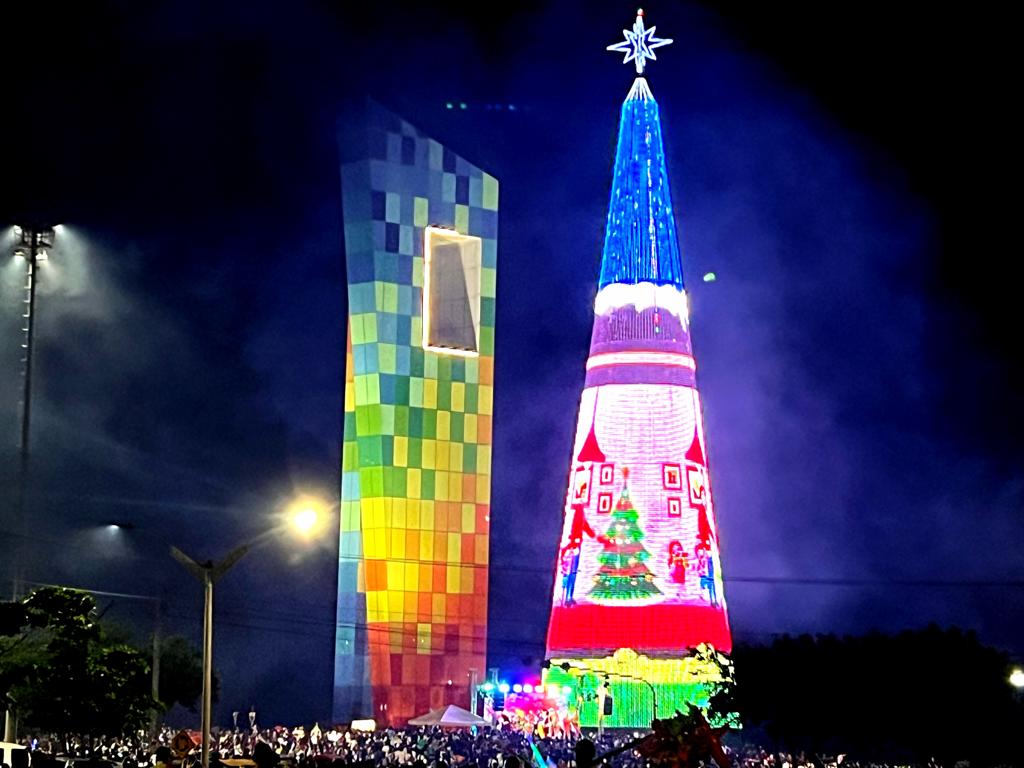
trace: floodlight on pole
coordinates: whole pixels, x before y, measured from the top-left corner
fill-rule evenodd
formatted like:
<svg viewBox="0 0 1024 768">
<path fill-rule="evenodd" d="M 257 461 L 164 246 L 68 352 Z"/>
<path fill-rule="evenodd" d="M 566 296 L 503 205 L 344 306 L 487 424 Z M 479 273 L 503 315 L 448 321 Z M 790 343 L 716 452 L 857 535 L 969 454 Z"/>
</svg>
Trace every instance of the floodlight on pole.
<svg viewBox="0 0 1024 768">
<path fill-rule="evenodd" d="M 20 599 L 24 577 L 24 540 L 27 534 L 27 518 L 31 424 L 32 386 L 37 285 L 39 262 L 47 259 L 47 249 L 54 246 L 54 228 L 34 223 L 14 227 L 15 239 L 14 256 L 26 262 L 26 275 L 22 313 L 23 351 L 22 362 L 22 414 L 19 453 L 19 478 L 16 541 L 14 549 L 15 568 L 13 594 L 14 599 Z"/>
</svg>

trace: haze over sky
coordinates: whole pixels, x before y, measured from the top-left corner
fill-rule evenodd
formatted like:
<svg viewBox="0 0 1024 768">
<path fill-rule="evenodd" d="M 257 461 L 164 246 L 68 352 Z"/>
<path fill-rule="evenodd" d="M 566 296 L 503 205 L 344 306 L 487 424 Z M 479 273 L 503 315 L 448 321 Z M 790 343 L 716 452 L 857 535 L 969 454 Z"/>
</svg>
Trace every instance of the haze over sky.
<svg viewBox="0 0 1024 768">
<path fill-rule="evenodd" d="M 170 629 L 199 639 L 200 591 L 166 554 L 166 544 L 214 557 L 268 525 L 268 515 L 298 488 L 338 498 L 345 293 L 335 126 L 352 98 L 368 94 L 497 177 L 501 182 L 489 661 L 511 672 L 540 663 L 577 401 L 583 381 L 618 116 L 633 71 L 605 49 L 632 20 L 636 7 L 610 2 L 518 3 L 497 20 L 487 5 L 187 2 L 34 3 L 13 13 L 8 52 L 0 225 L 31 215 L 68 224 L 40 285 L 31 577 L 39 580 L 168 598 Z M 648 79 L 661 108 L 692 312 L 731 618 L 737 641 L 760 641 L 777 632 L 893 630 L 936 622 L 975 628 L 984 641 L 1024 654 L 1022 355 L 1010 256 L 1018 247 L 1003 181 L 1011 166 L 1008 20 L 936 7 L 865 3 L 835 9 L 808 2 L 750 8 L 660 0 L 644 6 L 648 22 L 676 43 L 659 50 Z M 217 720 L 255 704 L 262 722 L 325 718 L 330 706 L 337 541 L 334 531 L 316 547 L 276 546 L 241 564 L 219 587 L 216 653 L 222 684 Z M 20 276 L 5 245 L 0 265 L 0 497 L 13 504 L 18 428 Z M 108 614 L 147 625 L 148 605 L 119 599 Z M 135 525 L 115 537 L 102 527 L 112 520 Z"/>
</svg>

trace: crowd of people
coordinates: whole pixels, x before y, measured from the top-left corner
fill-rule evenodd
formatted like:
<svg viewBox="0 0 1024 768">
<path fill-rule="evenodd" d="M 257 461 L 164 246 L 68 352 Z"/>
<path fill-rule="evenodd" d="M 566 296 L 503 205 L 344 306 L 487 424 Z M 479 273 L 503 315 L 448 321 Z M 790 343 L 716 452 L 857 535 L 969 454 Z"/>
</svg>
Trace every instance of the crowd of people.
<svg viewBox="0 0 1024 768">
<path fill-rule="evenodd" d="M 549 768 L 569 768 L 574 764 L 576 735 L 533 737 L 520 728 L 506 727 L 460 729 L 414 728 L 363 731 L 340 727 L 324 729 L 316 723 L 310 727 L 239 730 L 214 730 L 211 739 L 211 765 L 221 760 L 251 758 L 261 767 L 282 763 L 321 768 L 375 768 L 379 766 L 410 766 L 422 768 L 518 768 L 537 763 L 534 747 Z M 50 759 L 80 760 L 100 768 L 137 768 L 171 760 L 182 752 L 179 731 L 163 727 L 154 739 L 141 732 L 134 737 L 87 739 L 73 737 L 66 741 L 44 736 L 29 739 L 33 768 L 46 768 Z M 599 754 L 615 748 L 639 734 L 591 736 Z M 621 768 L 642 768 L 644 762 L 630 753 L 623 753 L 614 763 Z M 189 732 L 194 742 L 183 763 L 187 766 L 199 753 L 197 734 Z M 92 768 L 84 764 L 78 768 Z"/>
<path fill-rule="evenodd" d="M 503 731 L 516 731 L 525 735 L 530 733 L 538 738 L 579 738 L 582 734 L 578 718 L 578 713 L 574 710 L 567 712 L 551 709 L 544 709 L 536 711 L 508 710 L 507 709 L 493 714 L 493 723 L 496 728 Z"/>
<path fill-rule="evenodd" d="M 215 730 L 211 745 L 211 766 L 220 766 L 222 760 L 250 758 L 260 768 L 392 768 L 400 765 L 415 768 L 541 768 L 575 768 L 575 746 L 581 736 L 591 739 L 599 757 L 643 735 L 637 732 L 615 732 L 538 736 L 514 727 L 495 727 L 463 729 L 414 728 L 361 731 L 342 727 L 322 728 L 316 723 L 312 727 Z M 39 736 L 27 740 L 32 752 L 32 768 L 187 768 L 198 765 L 198 740 L 192 732 L 191 753 L 181 759 L 180 732 L 163 727 L 154 739 L 141 732 L 134 737 L 103 739 L 71 738 L 65 741 Z M 833 756 L 773 753 L 747 744 L 731 751 L 732 764 L 738 768 L 867 768 L 841 755 Z M 616 768 L 648 768 L 647 761 L 629 748 L 615 755 L 609 762 Z M 939 768 L 931 763 L 926 768 Z"/>
</svg>

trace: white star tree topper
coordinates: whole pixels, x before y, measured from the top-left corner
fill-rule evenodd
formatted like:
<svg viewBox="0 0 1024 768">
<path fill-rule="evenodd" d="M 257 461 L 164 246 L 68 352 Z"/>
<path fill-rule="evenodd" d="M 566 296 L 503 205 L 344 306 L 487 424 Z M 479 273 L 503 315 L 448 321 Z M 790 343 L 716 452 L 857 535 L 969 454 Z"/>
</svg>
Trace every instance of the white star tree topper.
<svg viewBox="0 0 1024 768">
<path fill-rule="evenodd" d="M 634 61 L 637 74 L 643 74 L 648 59 L 657 60 L 653 49 L 673 43 L 673 39 L 662 39 L 654 37 L 656 28 L 645 29 L 642 9 L 638 9 L 636 19 L 631 30 L 624 29 L 623 33 L 625 37 L 624 41 L 607 47 L 606 50 L 625 53 L 623 63 Z"/>
</svg>

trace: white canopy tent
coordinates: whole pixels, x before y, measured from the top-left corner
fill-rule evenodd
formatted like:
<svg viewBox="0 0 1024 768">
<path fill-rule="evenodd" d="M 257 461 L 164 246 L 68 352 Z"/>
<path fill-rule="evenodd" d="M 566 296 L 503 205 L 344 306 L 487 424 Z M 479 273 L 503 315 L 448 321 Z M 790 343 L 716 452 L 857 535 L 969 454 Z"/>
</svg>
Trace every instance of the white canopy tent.
<svg viewBox="0 0 1024 768">
<path fill-rule="evenodd" d="M 410 719 L 407 724 L 415 726 L 437 726 L 451 728 L 467 728 L 473 726 L 488 725 L 484 719 L 456 705 L 450 705 L 431 711 L 423 715 Z"/>
</svg>

